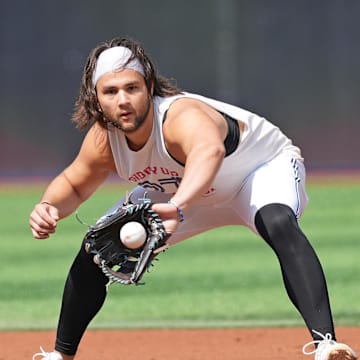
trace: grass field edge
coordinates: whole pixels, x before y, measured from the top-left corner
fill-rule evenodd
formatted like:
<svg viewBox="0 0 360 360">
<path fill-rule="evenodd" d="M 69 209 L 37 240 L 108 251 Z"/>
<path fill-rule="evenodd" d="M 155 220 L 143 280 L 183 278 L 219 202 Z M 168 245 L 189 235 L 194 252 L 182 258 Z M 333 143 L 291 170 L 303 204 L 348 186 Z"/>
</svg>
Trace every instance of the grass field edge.
<svg viewBox="0 0 360 360">
<path fill-rule="evenodd" d="M 96 321 L 88 327 L 89 329 L 98 330 L 146 329 L 205 329 L 238 328 L 256 328 L 287 327 L 300 327 L 304 326 L 303 320 L 285 319 L 278 319 L 268 320 L 264 319 L 234 320 L 178 320 L 169 319 L 165 320 L 154 320 L 132 321 L 125 322 L 117 321 L 96 323 Z M 41 331 L 54 330 L 57 326 L 52 322 L 48 322 L 44 323 L 37 323 L 35 327 L 28 324 L 0 324 L 0 331 Z M 360 321 L 350 321 L 337 321 L 337 326 L 348 327 L 360 327 Z"/>
</svg>

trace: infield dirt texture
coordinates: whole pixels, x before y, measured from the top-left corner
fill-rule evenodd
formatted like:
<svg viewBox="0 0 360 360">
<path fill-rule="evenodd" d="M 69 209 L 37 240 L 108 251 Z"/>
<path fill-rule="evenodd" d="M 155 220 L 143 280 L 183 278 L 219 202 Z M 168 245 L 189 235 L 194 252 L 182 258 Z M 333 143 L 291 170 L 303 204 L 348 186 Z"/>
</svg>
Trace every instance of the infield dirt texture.
<svg viewBox="0 0 360 360">
<path fill-rule="evenodd" d="M 117 360 L 220 360 L 289 360 L 313 359 L 314 355 L 308 356 L 302 354 L 302 346 L 310 340 L 306 328 L 254 328 L 248 329 L 164 330 L 115 330 L 103 331 L 91 330 L 86 333 L 80 346 L 76 360 Z M 36 346 L 41 346 L 48 351 L 52 349 L 55 333 L 42 331 L 38 332 L 0 332 L 0 360 L 30 360 L 35 352 L 40 351 Z M 360 327 L 340 327 L 336 329 L 339 341 L 349 343 L 358 354 L 359 352 Z"/>
</svg>

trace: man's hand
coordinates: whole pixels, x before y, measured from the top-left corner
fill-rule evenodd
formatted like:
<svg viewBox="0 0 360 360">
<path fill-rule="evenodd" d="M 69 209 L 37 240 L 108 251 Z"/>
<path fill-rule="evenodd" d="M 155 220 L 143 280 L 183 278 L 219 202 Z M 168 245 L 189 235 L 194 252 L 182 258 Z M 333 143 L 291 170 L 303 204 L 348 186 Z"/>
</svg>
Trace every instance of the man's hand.
<svg viewBox="0 0 360 360">
<path fill-rule="evenodd" d="M 152 206 L 153 210 L 159 215 L 163 222 L 163 225 L 167 234 L 174 234 L 180 222 L 180 218 L 177 209 L 173 204 L 165 203 L 157 203 Z"/>
<path fill-rule="evenodd" d="M 39 239 L 47 239 L 51 234 L 55 233 L 57 223 L 60 217 L 57 208 L 45 202 L 37 204 L 33 210 L 30 215 L 30 219 L 29 223 L 34 238 Z"/>
</svg>

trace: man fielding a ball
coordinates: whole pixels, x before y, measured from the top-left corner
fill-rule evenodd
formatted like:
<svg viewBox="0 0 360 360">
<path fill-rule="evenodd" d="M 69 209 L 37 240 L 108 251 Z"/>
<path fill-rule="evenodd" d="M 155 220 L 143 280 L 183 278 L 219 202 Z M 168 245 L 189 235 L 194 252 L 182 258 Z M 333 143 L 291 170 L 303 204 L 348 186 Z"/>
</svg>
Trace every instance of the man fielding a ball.
<svg viewBox="0 0 360 360">
<path fill-rule="evenodd" d="M 315 347 L 309 353 L 315 353 L 315 360 L 356 360 L 356 355 L 350 347 L 336 341 L 326 284 L 321 265 L 312 247 L 299 226 L 298 220 L 307 204 L 305 185 L 305 170 L 300 150 L 275 126 L 265 119 L 244 109 L 198 95 L 181 91 L 167 79 L 158 75 L 152 63 L 140 45 L 129 39 L 115 39 L 97 46 L 91 53 L 84 70 L 82 84 L 73 119 L 79 129 L 90 127 L 79 153 L 70 166 L 52 181 L 30 215 L 30 224 L 33 236 L 37 239 L 45 239 L 55 232 L 57 222 L 75 211 L 82 202 L 89 198 L 111 173 L 117 173 L 121 178 L 137 184 L 132 194 L 133 201 L 143 197 L 145 190 L 153 205 L 153 209 L 161 216 L 166 232 L 172 235 L 167 243 L 170 245 L 211 229 L 226 225 L 246 226 L 260 236 L 274 251 L 280 263 L 285 286 L 291 301 L 300 313 L 313 339 Z M 90 322 L 103 305 L 108 280 L 82 246 L 71 268 L 65 286 L 54 352 L 34 354 L 44 359 L 73 359 L 84 332 Z"/>
</svg>

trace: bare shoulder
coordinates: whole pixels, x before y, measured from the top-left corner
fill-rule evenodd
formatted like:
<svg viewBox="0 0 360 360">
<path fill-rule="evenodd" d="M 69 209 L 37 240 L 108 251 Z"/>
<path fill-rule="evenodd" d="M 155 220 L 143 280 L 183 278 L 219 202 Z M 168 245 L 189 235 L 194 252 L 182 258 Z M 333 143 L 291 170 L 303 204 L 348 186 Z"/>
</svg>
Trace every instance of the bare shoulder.
<svg viewBox="0 0 360 360">
<path fill-rule="evenodd" d="M 114 162 L 108 135 L 108 130 L 100 125 L 96 121 L 88 131 L 85 137 L 80 151 L 79 156 L 88 161 L 95 164 L 100 164 L 109 168 L 109 170 L 114 170 L 115 168 Z"/>
<path fill-rule="evenodd" d="M 108 130 L 97 123 L 99 122 L 95 122 L 88 131 L 84 140 L 84 142 L 88 142 L 90 146 L 94 146 L 100 150 L 105 150 L 105 149 L 109 144 L 108 134 Z"/>
<path fill-rule="evenodd" d="M 192 130 L 196 131 L 200 128 L 205 129 L 216 128 L 222 136 L 226 134 L 227 130 L 226 122 L 222 114 L 209 105 L 199 100 L 187 98 L 179 98 L 173 102 L 169 108 L 164 126 L 164 132 L 169 134 L 174 133 L 179 133 L 179 128 L 183 128 L 188 134 Z"/>
<path fill-rule="evenodd" d="M 168 111 L 168 115 L 170 118 L 180 116 L 185 114 L 186 115 L 193 112 L 193 113 L 202 112 L 209 113 L 213 113 L 215 110 L 210 106 L 201 101 L 194 99 L 184 97 L 186 98 L 180 98 L 174 101 L 170 106 Z"/>
</svg>

